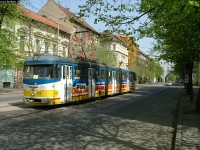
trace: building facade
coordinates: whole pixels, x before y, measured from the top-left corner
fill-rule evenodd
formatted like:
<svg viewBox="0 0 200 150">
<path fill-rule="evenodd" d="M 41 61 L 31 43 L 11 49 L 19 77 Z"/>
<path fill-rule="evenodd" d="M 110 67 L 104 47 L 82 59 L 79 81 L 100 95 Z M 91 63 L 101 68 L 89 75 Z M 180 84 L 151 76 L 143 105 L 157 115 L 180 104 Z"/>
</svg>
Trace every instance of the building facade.
<svg viewBox="0 0 200 150">
<path fill-rule="evenodd" d="M 118 67 L 125 69 L 128 69 L 128 46 L 118 35 L 114 35 L 110 34 L 109 35 L 105 35 L 105 33 L 102 33 L 102 37 L 100 42 L 101 46 L 105 48 L 106 49 L 110 50 L 114 52 L 116 57 L 116 61 L 114 62 L 116 62 L 115 66 Z"/>
<path fill-rule="evenodd" d="M 80 57 L 93 59 L 95 54 L 95 49 L 94 45 L 98 45 L 99 43 L 99 38 L 100 34 L 83 19 L 77 17 L 74 13 L 70 11 L 70 8 L 66 8 L 57 3 L 53 0 L 48 0 L 47 2 L 38 13 L 38 14 L 51 20 L 57 23 L 65 28 L 65 29 L 69 31 L 70 36 L 68 45 L 69 45 L 68 49 L 69 51 L 70 57 Z"/>
<path fill-rule="evenodd" d="M 167 82 L 167 81 L 166 77 L 170 74 L 173 73 L 174 68 L 174 64 L 170 62 L 168 62 L 164 60 L 161 60 L 159 61 L 161 66 L 163 69 L 162 82 L 165 82 L 163 83 Z"/>
<path fill-rule="evenodd" d="M 127 44 L 128 48 L 128 69 L 132 70 L 136 70 L 138 65 L 138 53 L 139 49 L 138 46 L 140 46 L 136 43 L 134 41 L 132 37 L 127 35 L 119 35 L 120 38 Z"/>
<path fill-rule="evenodd" d="M 20 49 L 22 49 L 27 52 L 27 55 L 32 56 L 30 55 L 37 54 L 46 54 L 59 55 L 64 57 L 68 57 L 68 43 L 70 38 L 70 34 L 68 30 L 63 26 L 47 18 L 41 16 L 27 9 L 23 8 L 21 8 L 25 13 L 29 19 L 29 21 L 24 22 L 21 24 L 16 25 L 16 32 L 18 33 L 19 37 L 19 42 Z"/>
<path fill-rule="evenodd" d="M 17 47 L 25 52 L 26 56 L 31 56 L 35 54 L 46 54 L 57 55 L 65 57 L 82 57 L 92 59 L 95 54 L 96 49 L 94 45 L 102 45 L 107 48 L 115 52 L 116 56 L 116 62 L 115 66 L 126 69 L 131 68 L 135 68 L 133 66 L 132 60 L 129 60 L 129 55 L 133 56 L 133 53 L 129 53 L 129 48 L 126 42 L 116 35 L 112 35 L 112 40 L 104 42 L 100 42 L 100 38 L 101 34 L 99 33 L 86 22 L 82 19 L 79 18 L 67 8 L 65 8 L 58 3 L 54 2 L 54 0 L 48 0 L 47 2 L 38 13 L 32 11 L 22 7 L 19 8 L 29 20 L 20 23 L 16 23 L 15 28 L 15 33 L 17 34 L 19 43 L 16 43 L 16 47 Z M 0 70 L 0 88 L 4 87 L 13 88 L 18 88 L 22 87 L 23 72 L 18 70 Z"/>
</svg>

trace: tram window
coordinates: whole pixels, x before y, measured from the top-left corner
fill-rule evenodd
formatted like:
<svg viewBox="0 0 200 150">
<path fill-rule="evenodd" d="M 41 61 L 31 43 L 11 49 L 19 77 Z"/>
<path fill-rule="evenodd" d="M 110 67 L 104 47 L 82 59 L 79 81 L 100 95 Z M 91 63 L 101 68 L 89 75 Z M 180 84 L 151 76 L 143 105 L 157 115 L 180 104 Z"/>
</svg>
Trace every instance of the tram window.
<svg viewBox="0 0 200 150">
<path fill-rule="evenodd" d="M 125 73 L 122 73 L 122 80 L 125 80 L 126 78 Z"/>
<path fill-rule="evenodd" d="M 103 80 L 105 75 L 105 70 L 103 69 L 101 70 L 100 71 L 100 75 Z"/>
<path fill-rule="evenodd" d="M 70 65 L 69 70 L 70 68 L 69 74 L 70 72 L 69 77 L 71 80 L 72 78 L 72 67 Z"/>
<path fill-rule="evenodd" d="M 127 73 L 123 73 L 122 79 L 125 80 L 127 79 Z"/>
<path fill-rule="evenodd" d="M 63 79 L 67 78 L 65 77 L 66 71 L 66 66 L 63 66 Z"/>
<path fill-rule="evenodd" d="M 72 76 L 72 67 L 70 66 L 66 67 L 69 69 L 67 69 L 68 75 L 68 79 L 71 79 L 72 78 L 71 74 Z"/>
<path fill-rule="evenodd" d="M 88 79 L 88 68 L 84 67 L 77 66 L 76 68 L 75 66 L 75 79 L 80 79 L 84 80 Z"/>
<path fill-rule="evenodd" d="M 24 79 L 49 79 L 53 78 L 53 66 L 51 65 L 26 65 L 24 68 Z"/>
<path fill-rule="evenodd" d="M 56 77 L 58 80 L 59 76 L 59 70 L 60 70 L 58 65 L 56 65 L 56 70 L 55 68 L 56 73 Z"/>
<path fill-rule="evenodd" d="M 82 67 L 81 70 L 81 79 L 86 79 L 84 80 L 88 79 L 88 68 L 84 67 Z"/>
<path fill-rule="evenodd" d="M 119 72 L 116 72 L 116 79 L 119 80 Z"/>
<path fill-rule="evenodd" d="M 105 70 L 103 68 L 101 71 L 101 77 L 104 77 L 105 75 Z"/>
<path fill-rule="evenodd" d="M 129 80 L 133 80 L 133 75 L 132 72 L 129 76 Z"/>
<path fill-rule="evenodd" d="M 58 78 L 58 74 L 59 70 L 57 65 L 54 65 L 54 73 L 53 77 L 54 75 L 57 80 Z"/>
<path fill-rule="evenodd" d="M 80 79 L 80 76 L 81 72 L 80 67 L 75 67 L 75 74 L 74 72 L 75 76 L 75 79 Z"/>
<path fill-rule="evenodd" d="M 96 78 L 99 79 L 104 79 L 105 74 L 105 70 L 103 69 L 99 69 L 101 70 L 96 70 Z"/>
<path fill-rule="evenodd" d="M 101 71 L 100 73 L 101 70 L 96 70 L 96 78 L 99 79 L 100 79 L 101 75 L 100 76 Z"/>
<path fill-rule="evenodd" d="M 112 79 L 112 71 L 109 71 L 109 79 Z"/>
</svg>

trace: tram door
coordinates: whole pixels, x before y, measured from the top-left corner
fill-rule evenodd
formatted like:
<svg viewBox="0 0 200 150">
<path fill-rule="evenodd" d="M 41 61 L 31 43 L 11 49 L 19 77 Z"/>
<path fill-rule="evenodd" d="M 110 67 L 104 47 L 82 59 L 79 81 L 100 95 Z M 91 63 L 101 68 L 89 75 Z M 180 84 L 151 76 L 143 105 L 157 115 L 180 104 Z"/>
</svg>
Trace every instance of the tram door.
<svg viewBox="0 0 200 150">
<path fill-rule="evenodd" d="M 116 72 L 114 71 L 112 71 L 112 94 L 116 94 L 116 89 L 117 85 L 116 80 Z"/>
<path fill-rule="evenodd" d="M 127 77 L 126 81 L 127 79 L 127 89 L 125 90 L 129 91 L 130 89 L 130 83 L 129 78 L 129 74 L 128 72 L 126 77 Z"/>
<path fill-rule="evenodd" d="M 70 102 L 72 99 L 72 67 L 67 65 L 63 65 L 62 68 L 62 73 L 63 71 L 62 78 L 62 83 L 64 87 L 63 89 L 65 90 L 63 92 L 62 95 L 65 102 Z"/>
<path fill-rule="evenodd" d="M 66 86 L 67 84 L 66 89 L 67 97 L 67 101 L 72 101 L 72 85 L 73 87 L 72 82 L 72 66 L 67 66 L 67 81 Z"/>
<path fill-rule="evenodd" d="M 88 97 L 91 98 L 95 97 L 95 85 L 94 70 L 91 68 L 89 68 L 88 71 Z"/>
</svg>

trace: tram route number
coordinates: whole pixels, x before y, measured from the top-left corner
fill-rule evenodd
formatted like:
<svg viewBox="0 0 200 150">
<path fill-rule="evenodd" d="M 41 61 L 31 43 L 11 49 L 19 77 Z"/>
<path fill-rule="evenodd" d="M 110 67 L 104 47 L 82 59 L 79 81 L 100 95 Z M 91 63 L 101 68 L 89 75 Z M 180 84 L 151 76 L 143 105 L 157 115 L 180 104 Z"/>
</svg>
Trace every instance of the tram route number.
<svg viewBox="0 0 200 150">
<path fill-rule="evenodd" d="M 79 90 L 85 90 L 86 88 L 86 84 L 84 83 L 78 83 L 80 84 L 76 84 L 76 89 Z"/>
</svg>

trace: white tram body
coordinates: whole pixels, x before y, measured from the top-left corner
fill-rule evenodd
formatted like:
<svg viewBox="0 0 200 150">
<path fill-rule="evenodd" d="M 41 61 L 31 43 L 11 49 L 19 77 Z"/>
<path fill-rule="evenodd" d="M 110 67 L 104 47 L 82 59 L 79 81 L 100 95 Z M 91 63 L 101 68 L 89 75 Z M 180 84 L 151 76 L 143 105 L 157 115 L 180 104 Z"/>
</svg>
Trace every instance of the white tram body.
<svg viewBox="0 0 200 150">
<path fill-rule="evenodd" d="M 24 77 L 23 81 L 24 95 L 24 103 L 34 105 L 52 105 L 63 104 L 78 101 L 97 98 L 110 95 L 115 95 L 117 94 L 130 92 L 134 91 L 135 87 L 136 76 L 134 71 L 123 69 L 116 67 L 110 67 L 96 62 L 92 60 L 75 59 L 69 58 L 64 58 L 59 56 L 45 55 L 35 55 L 35 56 L 27 58 L 24 63 Z"/>
</svg>

